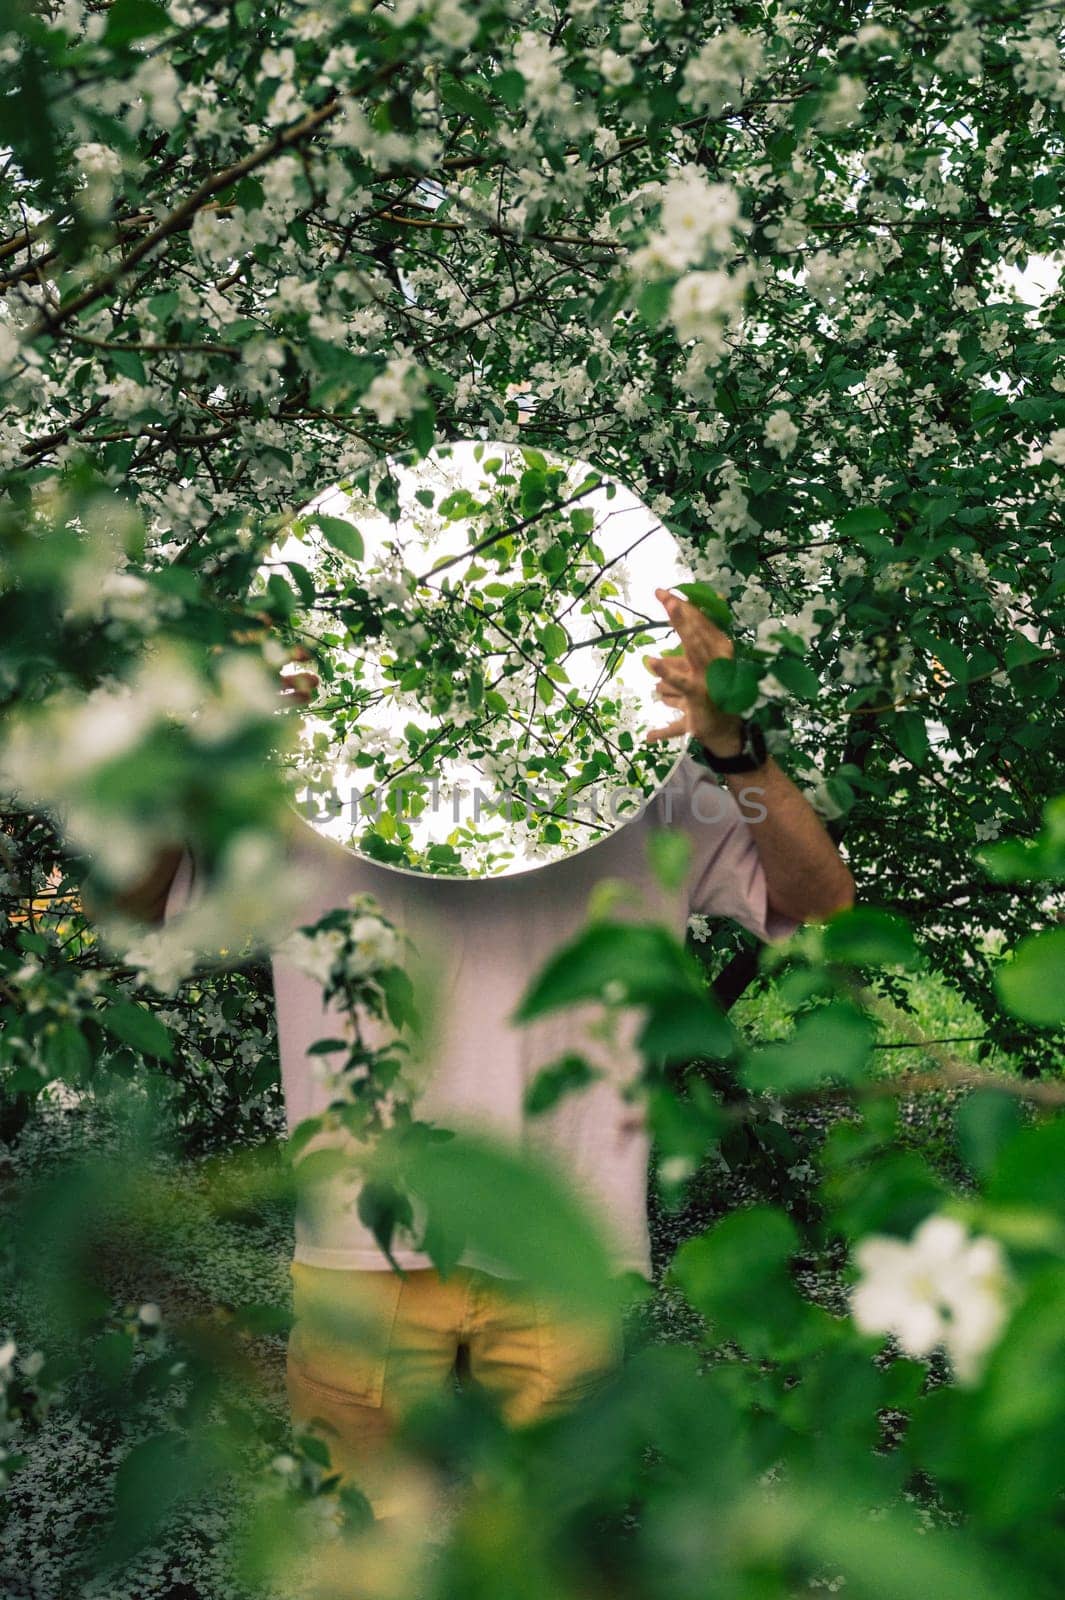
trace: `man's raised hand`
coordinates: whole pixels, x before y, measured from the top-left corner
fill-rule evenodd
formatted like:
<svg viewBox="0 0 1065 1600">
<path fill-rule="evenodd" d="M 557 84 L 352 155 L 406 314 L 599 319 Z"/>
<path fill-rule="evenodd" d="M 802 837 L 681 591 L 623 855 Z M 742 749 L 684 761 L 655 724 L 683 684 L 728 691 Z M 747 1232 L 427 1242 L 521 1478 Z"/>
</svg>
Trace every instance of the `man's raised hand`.
<svg viewBox="0 0 1065 1600">
<path fill-rule="evenodd" d="M 644 657 L 644 663 L 659 680 L 655 696 L 679 714 L 667 727 L 647 731 L 647 741 L 654 742 L 685 735 L 692 736 L 713 753 L 724 756 L 738 753 L 741 747 L 741 720 L 738 716 L 722 712 L 711 699 L 706 682 L 706 669 L 713 660 L 731 658 L 734 647 L 727 635 L 696 606 L 663 588 L 655 591 L 681 641 L 682 653 L 661 657 Z"/>
</svg>

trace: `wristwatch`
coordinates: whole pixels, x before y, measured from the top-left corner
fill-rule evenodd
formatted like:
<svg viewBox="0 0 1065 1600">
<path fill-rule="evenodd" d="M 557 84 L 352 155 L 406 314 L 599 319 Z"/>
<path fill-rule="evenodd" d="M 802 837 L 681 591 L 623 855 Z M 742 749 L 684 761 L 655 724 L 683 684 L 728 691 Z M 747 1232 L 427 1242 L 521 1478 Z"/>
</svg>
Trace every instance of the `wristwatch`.
<svg viewBox="0 0 1065 1600">
<path fill-rule="evenodd" d="M 741 740 L 740 752 L 733 756 L 718 756 L 694 739 L 689 750 L 693 759 L 718 774 L 725 775 L 757 771 L 769 759 L 764 735 L 759 724 L 741 718 L 740 728 Z"/>
</svg>

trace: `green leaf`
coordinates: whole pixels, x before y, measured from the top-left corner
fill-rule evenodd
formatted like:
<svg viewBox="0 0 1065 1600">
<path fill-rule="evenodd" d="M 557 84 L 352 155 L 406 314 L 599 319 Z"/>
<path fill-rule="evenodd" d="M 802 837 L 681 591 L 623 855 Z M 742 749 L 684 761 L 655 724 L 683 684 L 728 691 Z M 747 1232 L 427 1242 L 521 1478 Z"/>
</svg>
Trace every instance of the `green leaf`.
<svg viewBox="0 0 1065 1600">
<path fill-rule="evenodd" d="M 568 1187 L 560 1171 L 546 1160 L 507 1149 L 473 1135 L 459 1135 L 448 1142 L 424 1146 L 409 1166 L 408 1188 L 424 1206 L 436 1234 L 454 1242 L 463 1238 L 468 1249 L 491 1260 L 503 1275 L 510 1276 L 576 1310 L 601 1311 L 614 1303 L 609 1254 L 583 1203 Z"/>
<path fill-rule="evenodd" d="M 394 1185 L 388 1182 L 371 1180 L 364 1183 L 360 1190 L 356 1207 L 359 1220 L 370 1230 L 385 1256 L 392 1262 L 392 1241 L 396 1227 L 409 1227 L 413 1220 L 413 1212 L 409 1197 Z"/>
<path fill-rule="evenodd" d="M 496 75 L 491 81 L 491 87 L 508 108 L 514 110 L 523 103 L 526 86 L 525 81 L 520 72 L 509 69 Z"/>
<path fill-rule="evenodd" d="M 733 1338 L 753 1357 L 770 1357 L 799 1330 L 807 1312 L 791 1281 L 788 1270 L 790 1258 L 799 1246 L 795 1227 L 781 1211 L 763 1205 L 733 1213 L 697 1239 L 682 1244 L 669 1270 L 669 1277 L 678 1283 L 695 1308 L 711 1321 L 713 1334 L 719 1340 Z"/>
<path fill-rule="evenodd" d="M 1014 631 L 1006 647 L 1004 657 L 1007 668 L 1011 671 L 1043 659 L 1046 652 L 1024 635 Z"/>
<path fill-rule="evenodd" d="M 17 68 L 17 82 L 13 93 L 0 93 L 0 139 L 14 149 L 27 176 L 51 184 L 55 182 L 58 164 L 54 120 L 48 110 L 54 79 L 46 77 L 41 52 L 32 48 L 22 48 Z M 18 14 L 10 7 L 7 14 L 13 18 Z"/>
<path fill-rule="evenodd" d="M 708 993 L 701 996 L 692 994 L 672 997 L 664 1004 L 653 1008 L 638 1038 L 638 1047 L 645 1058 L 668 1062 L 729 1058 L 734 1052 L 737 1039 L 727 1019 Z"/>
<path fill-rule="evenodd" d="M 827 960 L 855 965 L 899 965 L 911 967 L 917 963 L 919 955 L 914 935 L 908 924 L 900 916 L 872 906 L 854 906 L 830 918 L 823 928 L 823 950 Z"/>
<path fill-rule="evenodd" d="M 382 991 L 389 1020 L 395 1028 L 417 1028 L 419 1020 L 414 987 L 411 979 L 404 967 L 392 966 L 380 971 L 377 980 Z M 446 845 L 433 848 L 450 849 Z"/>
<path fill-rule="evenodd" d="M 885 531 L 893 526 L 892 520 L 881 508 L 872 506 L 862 506 L 851 509 L 835 520 L 835 528 L 840 535 L 860 538 L 865 535 Z"/>
<path fill-rule="evenodd" d="M 796 134 L 801 135 L 809 128 L 820 110 L 824 99 L 822 92 L 815 90 L 800 97 L 795 104 L 792 116 L 792 125 Z"/>
<path fill-rule="evenodd" d="M 107 12 L 107 23 L 102 42 L 104 47 L 112 49 L 128 45 L 134 41 L 166 31 L 172 25 L 164 8 L 153 0 L 115 0 Z"/>
<path fill-rule="evenodd" d="M 89 1357 L 93 1368 L 106 1387 L 113 1392 L 118 1391 L 127 1380 L 132 1363 L 134 1344 L 130 1333 L 124 1330 L 113 1329 L 105 1332 L 95 1339 L 89 1347 Z"/>
<path fill-rule="evenodd" d="M 853 1477 L 840 1461 L 830 1480 L 815 1483 L 812 1476 L 785 1491 L 790 1527 L 796 1527 L 795 1545 L 812 1565 L 838 1574 L 842 1592 L 861 1595 L 863 1600 L 964 1600 L 1025 1600 L 1025 1581 L 990 1547 L 991 1541 L 966 1540 L 960 1529 L 919 1526 L 908 1510 L 884 1506 L 874 1519 L 856 1488 Z M 948 1435 L 960 1431 L 943 1428 Z"/>
<path fill-rule="evenodd" d="M 1059 195 L 1059 184 L 1057 178 L 1051 173 L 1044 173 L 1036 176 L 1032 184 L 1032 204 L 1037 209 L 1049 209 L 1057 206 Z"/>
<path fill-rule="evenodd" d="M 540 642 L 547 660 L 554 660 L 563 655 L 569 646 L 570 641 L 565 628 L 556 623 L 550 623 L 540 632 Z"/>
<path fill-rule="evenodd" d="M 223 1466 L 217 1448 L 211 1448 L 207 1439 L 192 1440 L 187 1434 L 175 1430 L 135 1443 L 120 1463 L 114 1481 L 113 1524 L 99 1551 L 101 1564 L 126 1560 L 150 1543 L 170 1519 L 175 1510 L 201 1492 Z"/>
<path fill-rule="evenodd" d="M 316 597 L 316 590 L 314 580 L 311 574 L 303 564 L 295 561 L 287 561 L 285 564 L 298 589 L 303 604 L 309 607 L 313 605 Z"/>
<path fill-rule="evenodd" d="M 934 636 L 928 636 L 927 647 L 958 683 L 964 685 L 968 682 L 971 672 L 969 661 L 963 651 L 953 643 Z"/>
<path fill-rule="evenodd" d="M 1051 1120 L 1024 1127 L 1007 1142 L 1000 1152 L 986 1183 L 986 1199 L 993 1206 L 1013 1211 L 1046 1212 L 1058 1225 L 1065 1214 L 1065 1117 L 1059 1113 Z"/>
<path fill-rule="evenodd" d="M 683 1157 L 680 1183 L 687 1181 L 714 1146 L 718 1144 L 728 1124 L 726 1115 L 705 1080 L 696 1076 L 688 1084 L 686 1093 L 682 1098 L 668 1084 L 652 1082 L 647 1095 L 647 1113 L 658 1157 L 658 1184 L 668 1190 L 677 1181 L 662 1175 L 662 1163 L 673 1157 Z"/>
<path fill-rule="evenodd" d="M 542 1068 L 525 1090 L 524 1109 L 528 1115 L 540 1115 L 551 1109 L 565 1096 L 583 1089 L 603 1076 L 600 1070 L 592 1068 L 585 1058 L 570 1052 L 556 1062 Z"/>
<path fill-rule="evenodd" d="M 718 658 L 710 662 L 706 670 L 707 689 L 711 699 L 720 710 L 728 714 L 743 715 L 752 708 L 758 696 L 761 677 L 761 668 L 757 663 L 740 658 Z"/>
<path fill-rule="evenodd" d="M 636 296 L 636 308 L 641 318 L 653 328 L 657 328 L 668 308 L 672 287 L 670 280 L 651 282 L 643 285 Z"/>
<path fill-rule="evenodd" d="M 926 722 L 922 715 L 914 711 L 902 711 L 897 713 L 889 727 L 901 751 L 915 766 L 922 768 L 927 764 L 930 746 Z"/>
<path fill-rule="evenodd" d="M 107 1007 L 97 1015 L 97 1020 L 113 1036 L 137 1051 L 169 1061 L 173 1059 L 173 1046 L 168 1030 L 151 1011 L 134 1003 L 121 1001 Z"/>
<path fill-rule="evenodd" d="M 1011 958 L 998 967 L 995 974 L 995 985 L 1002 1002 L 1011 1013 L 1033 1024 L 1051 1027 L 1065 1023 L 1065 928 L 1058 928 L 1025 938 L 1016 948 Z"/>
<path fill-rule="evenodd" d="M 707 583 L 699 581 L 674 584 L 674 587 L 723 631 L 730 632 L 732 627 L 730 608 L 724 598 Z"/>
<path fill-rule="evenodd" d="M 743 1080 L 751 1090 L 781 1092 L 811 1088 L 829 1079 L 858 1080 L 863 1074 L 875 1036 L 875 1028 L 866 1016 L 846 1004 L 836 1003 L 800 1018 L 790 1039 L 753 1050 L 747 1055 L 742 1073 Z"/>
<path fill-rule="evenodd" d="M 703 994 L 700 971 L 668 929 L 654 924 L 605 922 L 595 923 L 554 955 L 529 987 L 516 1012 L 514 1021 L 528 1021 L 579 1002 L 600 1000 L 617 992 L 618 1003 L 655 1005 L 679 993 Z"/>
<path fill-rule="evenodd" d="M 808 702 L 816 701 L 820 693 L 821 685 L 817 674 L 807 663 L 796 656 L 781 651 L 774 659 L 771 666 L 772 673 L 782 685 L 798 698 Z"/>
<path fill-rule="evenodd" d="M 976 853 L 977 859 L 996 881 L 1055 880 L 1065 878 L 1065 794 L 1051 799 L 1045 806 L 1042 832 L 1033 840 L 1007 839 L 986 847 Z"/>
<path fill-rule="evenodd" d="M 1003 1147 L 1021 1128 L 1022 1116 L 1018 1099 L 1007 1093 L 990 1090 L 978 1090 L 967 1097 L 958 1108 L 955 1119 L 959 1144 L 963 1157 L 979 1176 L 986 1177 L 994 1170 Z"/>
<path fill-rule="evenodd" d="M 143 388 L 147 383 L 147 375 L 142 359 L 136 351 L 130 350 L 118 350 L 110 352 L 111 363 L 119 374 L 132 380 Z"/>
<path fill-rule="evenodd" d="M 1006 397 L 991 390 L 980 389 L 973 395 L 970 404 L 970 414 L 974 425 L 987 421 L 1004 411 L 1008 403 Z"/>
<path fill-rule="evenodd" d="M 435 408 L 430 405 L 421 407 L 413 413 L 408 422 L 409 436 L 419 456 L 423 458 L 429 454 L 433 447 L 435 440 L 436 417 Z"/>
<path fill-rule="evenodd" d="M 360 532 L 355 526 L 343 519 L 315 513 L 313 521 L 329 544 L 342 553 L 361 563 L 365 556 L 364 540 Z"/>
<path fill-rule="evenodd" d="M 462 114 L 470 117 L 481 127 L 490 131 L 496 128 L 498 119 L 495 112 L 489 103 L 465 83 L 449 77 L 445 77 L 441 79 L 440 90 L 441 96 L 445 103 Z"/>
<path fill-rule="evenodd" d="M 149 298 L 146 305 L 154 318 L 162 322 L 167 321 L 179 307 L 181 298 L 176 290 L 166 290 Z"/>
<path fill-rule="evenodd" d="M 72 1021 L 64 1021 L 46 1035 L 44 1041 L 45 1057 L 52 1073 L 58 1078 L 72 1085 L 83 1081 L 90 1071 L 92 1059 L 88 1045 L 76 1023 Z"/>
<path fill-rule="evenodd" d="M 685 882 L 691 861 L 691 844 L 686 834 L 676 828 L 654 828 L 648 834 L 646 846 L 649 863 L 657 880 L 668 891 L 676 891 Z"/>
</svg>

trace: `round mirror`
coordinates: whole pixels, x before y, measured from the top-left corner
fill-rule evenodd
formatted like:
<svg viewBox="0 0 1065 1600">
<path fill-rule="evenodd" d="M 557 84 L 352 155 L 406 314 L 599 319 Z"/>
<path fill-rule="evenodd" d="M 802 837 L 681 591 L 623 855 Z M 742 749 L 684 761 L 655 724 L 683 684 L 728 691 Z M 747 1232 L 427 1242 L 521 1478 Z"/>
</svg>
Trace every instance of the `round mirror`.
<svg viewBox="0 0 1065 1600">
<path fill-rule="evenodd" d="M 295 807 L 317 830 L 375 861 L 423 873 L 480 877 L 526 871 L 591 845 L 633 817 L 679 761 L 677 744 L 645 743 L 647 729 L 669 720 L 641 658 L 676 643 L 653 590 L 686 580 L 674 538 L 634 495 L 586 465 L 515 444 L 477 442 L 438 447 L 417 463 L 395 459 L 324 491 L 303 509 L 263 566 L 266 585 L 285 584 L 294 632 L 310 652 L 321 685 L 304 719 L 293 771 Z"/>
</svg>

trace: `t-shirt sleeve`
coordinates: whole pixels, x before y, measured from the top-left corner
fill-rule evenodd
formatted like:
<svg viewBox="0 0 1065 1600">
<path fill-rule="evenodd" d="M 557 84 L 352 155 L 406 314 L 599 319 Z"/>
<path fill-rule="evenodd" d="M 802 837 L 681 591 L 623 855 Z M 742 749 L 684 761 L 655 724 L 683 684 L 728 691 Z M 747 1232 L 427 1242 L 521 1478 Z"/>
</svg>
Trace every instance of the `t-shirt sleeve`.
<svg viewBox="0 0 1065 1600">
<path fill-rule="evenodd" d="M 758 822 L 747 820 L 731 790 L 716 781 L 714 774 L 689 758 L 684 758 L 673 778 L 672 800 L 662 818 L 663 825 L 682 826 L 691 843 L 691 861 L 687 886 L 689 913 L 733 919 L 765 943 L 786 939 L 801 923 L 769 906 L 766 878 L 753 831 Z"/>
</svg>

